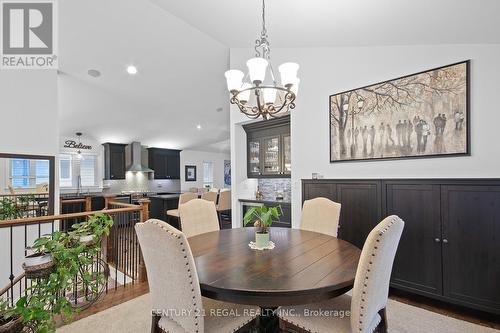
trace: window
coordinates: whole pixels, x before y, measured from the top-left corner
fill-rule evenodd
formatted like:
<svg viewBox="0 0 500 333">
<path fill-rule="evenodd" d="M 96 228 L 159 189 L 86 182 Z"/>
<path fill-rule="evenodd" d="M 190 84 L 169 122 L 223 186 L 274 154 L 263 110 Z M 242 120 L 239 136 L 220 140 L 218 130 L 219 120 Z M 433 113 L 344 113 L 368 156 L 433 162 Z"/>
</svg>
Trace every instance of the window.
<svg viewBox="0 0 500 333">
<path fill-rule="evenodd" d="M 81 182 L 81 186 L 84 187 L 96 186 L 96 160 L 95 156 L 89 155 L 88 155 L 83 158 L 85 159 L 80 160 L 80 170 Z"/>
<path fill-rule="evenodd" d="M 209 186 L 211 189 L 213 186 L 213 182 L 214 184 L 213 177 L 213 162 L 203 162 L 203 186 L 205 187 Z"/>
<path fill-rule="evenodd" d="M 60 187 L 71 187 L 72 185 L 72 176 L 71 159 L 71 155 L 60 155 L 60 163 L 59 161 L 60 167 L 59 174 L 60 182 Z"/>
<path fill-rule="evenodd" d="M 21 159 L 11 159 L 11 185 L 14 187 L 29 187 L 29 177 L 30 171 L 29 160 Z"/>
<path fill-rule="evenodd" d="M 89 155 L 85 154 L 82 159 L 78 159 L 76 155 L 68 154 L 63 154 L 59 156 L 59 167 L 60 165 L 59 175 L 60 187 L 94 187 L 98 185 L 97 178 L 98 173 L 97 170 L 97 157 L 94 155 Z"/>
<path fill-rule="evenodd" d="M 10 159 L 10 183 L 12 187 L 19 188 L 33 188 L 38 184 L 49 183 L 49 160 L 39 160 L 17 159 Z"/>
</svg>

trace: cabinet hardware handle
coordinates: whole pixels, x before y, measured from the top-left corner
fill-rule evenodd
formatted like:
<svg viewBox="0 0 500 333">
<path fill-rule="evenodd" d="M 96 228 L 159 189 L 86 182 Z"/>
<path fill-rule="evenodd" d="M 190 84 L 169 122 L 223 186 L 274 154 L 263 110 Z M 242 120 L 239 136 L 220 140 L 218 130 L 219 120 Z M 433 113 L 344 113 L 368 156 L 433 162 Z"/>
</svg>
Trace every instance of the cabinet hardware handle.
<svg viewBox="0 0 500 333">
<path fill-rule="evenodd" d="M 448 240 L 447 239 L 443 239 L 443 243 L 446 243 L 444 244 L 448 243 Z"/>
<path fill-rule="evenodd" d="M 439 238 L 435 238 L 435 242 L 439 243 L 441 240 Z"/>
</svg>

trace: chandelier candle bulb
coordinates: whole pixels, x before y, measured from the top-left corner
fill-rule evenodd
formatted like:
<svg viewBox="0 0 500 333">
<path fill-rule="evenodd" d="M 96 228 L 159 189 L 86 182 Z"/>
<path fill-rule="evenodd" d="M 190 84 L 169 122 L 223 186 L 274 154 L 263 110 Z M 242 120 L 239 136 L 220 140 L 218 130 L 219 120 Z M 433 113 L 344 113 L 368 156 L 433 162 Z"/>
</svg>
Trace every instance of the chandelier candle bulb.
<svg viewBox="0 0 500 333">
<path fill-rule="evenodd" d="M 249 83 L 244 83 L 242 86 L 241 91 L 239 95 L 239 98 L 242 103 L 245 103 L 249 101 L 251 92 L 250 88 L 252 88 L 252 85 Z"/>
<path fill-rule="evenodd" d="M 274 104 L 274 103 L 276 100 L 277 91 L 276 89 L 268 88 L 269 89 L 265 89 L 263 93 L 264 101 L 265 104 Z"/>
<path fill-rule="evenodd" d="M 237 70 L 229 70 L 225 72 L 225 76 L 227 81 L 228 90 L 231 92 L 233 91 L 237 91 L 242 87 L 242 83 L 244 75 L 243 71 Z"/>
<path fill-rule="evenodd" d="M 249 72 L 250 78 L 253 83 L 257 85 L 262 83 L 265 79 L 266 71 L 268 65 L 268 61 L 266 59 L 258 57 L 254 57 L 256 58 L 252 58 L 247 61 L 247 66 L 249 70 Z"/>
<path fill-rule="evenodd" d="M 288 62 L 279 66 L 278 70 L 279 70 L 281 77 L 281 81 L 282 85 L 288 88 L 290 88 L 297 80 L 297 74 L 299 67 L 298 63 Z"/>
<path fill-rule="evenodd" d="M 300 83 L 300 79 L 297 78 L 295 82 L 293 84 L 290 89 L 297 97 L 298 93 Z"/>
</svg>

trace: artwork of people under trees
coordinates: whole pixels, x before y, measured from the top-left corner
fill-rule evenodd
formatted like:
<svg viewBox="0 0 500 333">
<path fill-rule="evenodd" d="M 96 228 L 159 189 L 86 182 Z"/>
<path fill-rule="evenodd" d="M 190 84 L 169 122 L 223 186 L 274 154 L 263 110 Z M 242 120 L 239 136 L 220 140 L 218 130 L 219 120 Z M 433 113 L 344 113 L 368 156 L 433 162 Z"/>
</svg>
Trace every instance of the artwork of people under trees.
<svg viewBox="0 0 500 333">
<path fill-rule="evenodd" d="M 395 158 L 442 156 L 469 154 L 469 138 L 468 81 L 469 61 L 443 67 L 330 96 L 330 162 Z"/>
</svg>

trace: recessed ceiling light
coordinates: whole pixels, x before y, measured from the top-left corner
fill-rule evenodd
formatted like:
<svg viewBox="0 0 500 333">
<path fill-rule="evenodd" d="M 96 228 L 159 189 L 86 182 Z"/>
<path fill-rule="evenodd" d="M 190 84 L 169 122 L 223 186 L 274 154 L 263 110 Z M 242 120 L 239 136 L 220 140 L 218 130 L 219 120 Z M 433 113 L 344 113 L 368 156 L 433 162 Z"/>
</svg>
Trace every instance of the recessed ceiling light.
<svg viewBox="0 0 500 333">
<path fill-rule="evenodd" d="M 138 70 L 136 69 L 138 68 L 133 65 L 131 65 L 127 67 L 127 71 L 130 75 L 134 75 L 137 74 Z"/>
<path fill-rule="evenodd" d="M 89 69 L 88 71 L 88 75 L 92 77 L 96 78 L 101 76 L 101 72 L 95 69 Z"/>
<path fill-rule="evenodd" d="M 203 129 L 202 128 L 201 124 L 199 124 L 195 127 L 199 130 Z"/>
</svg>

